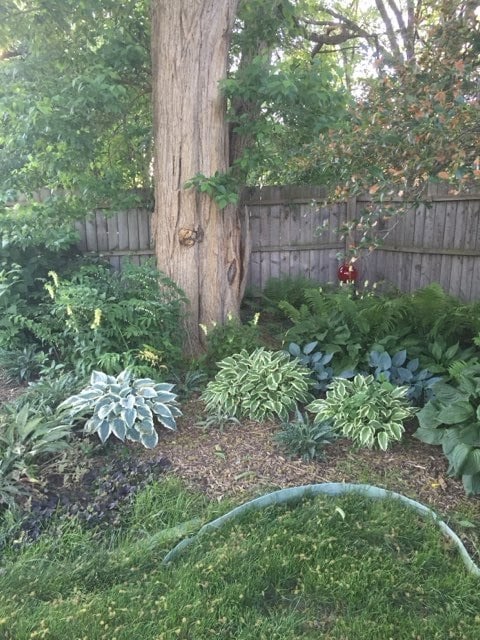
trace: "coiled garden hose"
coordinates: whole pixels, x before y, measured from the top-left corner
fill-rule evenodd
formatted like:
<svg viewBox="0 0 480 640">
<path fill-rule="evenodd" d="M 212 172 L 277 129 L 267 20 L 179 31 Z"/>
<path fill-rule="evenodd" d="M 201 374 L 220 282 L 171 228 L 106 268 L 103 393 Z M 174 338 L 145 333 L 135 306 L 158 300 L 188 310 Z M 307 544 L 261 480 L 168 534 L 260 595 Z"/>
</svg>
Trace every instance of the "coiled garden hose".
<svg viewBox="0 0 480 640">
<path fill-rule="evenodd" d="M 401 494 L 370 485 L 345 483 L 323 483 L 289 488 L 278 490 L 249 501 L 239 506 L 201 527 L 195 536 L 186 538 L 176 545 L 165 557 L 163 561 L 164 566 L 171 563 L 184 549 L 190 545 L 199 537 L 211 531 L 219 528 L 228 522 L 237 518 L 249 511 L 259 509 L 278 504 L 282 504 L 318 495 L 336 496 L 354 493 L 373 499 L 390 499 L 397 500 L 411 508 L 421 515 L 433 519 L 440 529 L 443 535 L 455 544 L 467 569 L 471 574 L 480 577 L 480 569 L 472 559 L 458 535 L 432 510 L 424 505 Z"/>
</svg>

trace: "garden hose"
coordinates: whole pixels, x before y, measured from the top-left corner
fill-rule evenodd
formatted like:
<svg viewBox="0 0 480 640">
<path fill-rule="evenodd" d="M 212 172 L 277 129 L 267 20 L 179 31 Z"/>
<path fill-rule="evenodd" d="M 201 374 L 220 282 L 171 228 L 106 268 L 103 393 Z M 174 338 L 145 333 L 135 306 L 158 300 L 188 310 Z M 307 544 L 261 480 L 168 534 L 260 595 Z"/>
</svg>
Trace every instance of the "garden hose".
<svg viewBox="0 0 480 640">
<path fill-rule="evenodd" d="M 318 495 L 336 496 L 354 493 L 373 499 L 390 499 L 397 500 L 411 508 L 421 515 L 432 519 L 437 524 L 444 536 L 450 540 L 456 546 L 467 569 L 471 574 L 480 577 L 480 569 L 472 559 L 458 535 L 432 510 L 424 505 L 401 494 L 370 485 L 345 483 L 323 483 L 282 489 L 251 500 L 239 506 L 201 527 L 195 536 L 186 538 L 176 545 L 165 557 L 163 561 L 164 566 L 171 563 L 184 549 L 190 545 L 199 537 L 210 531 L 220 528 L 225 524 L 254 509 L 259 509 L 278 504 L 283 504 Z"/>
</svg>

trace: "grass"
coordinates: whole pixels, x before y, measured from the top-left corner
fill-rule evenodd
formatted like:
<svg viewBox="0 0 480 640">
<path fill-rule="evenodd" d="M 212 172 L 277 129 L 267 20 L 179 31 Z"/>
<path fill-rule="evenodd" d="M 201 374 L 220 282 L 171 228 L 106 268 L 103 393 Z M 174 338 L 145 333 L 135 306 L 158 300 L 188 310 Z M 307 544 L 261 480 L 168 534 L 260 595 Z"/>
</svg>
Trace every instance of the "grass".
<svg viewBox="0 0 480 640">
<path fill-rule="evenodd" d="M 271 507 L 260 512 L 252 512 L 195 542 L 168 568 L 160 561 L 180 536 L 231 508 L 231 504 L 211 502 L 183 488 L 178 481 L 168 479 L 145 488 L 125 514 L 118 529 L 101 535 L 83 529 L 72 519 L 24 550 L 6 549 L 0 579 L 0 637 L 9 640 L 40 638 L 51 640 L 119 640 L 228 639 L 289 640 L 294 638 L 336 640 L 477 639 L 480 635 L 480 594 L 478 580 L 468 574 L 456 552 L 445 542 L 435 525 L 396 503 L 371 501 L 355 496 L 310 499 L 295 505 Z"/>
</svg>

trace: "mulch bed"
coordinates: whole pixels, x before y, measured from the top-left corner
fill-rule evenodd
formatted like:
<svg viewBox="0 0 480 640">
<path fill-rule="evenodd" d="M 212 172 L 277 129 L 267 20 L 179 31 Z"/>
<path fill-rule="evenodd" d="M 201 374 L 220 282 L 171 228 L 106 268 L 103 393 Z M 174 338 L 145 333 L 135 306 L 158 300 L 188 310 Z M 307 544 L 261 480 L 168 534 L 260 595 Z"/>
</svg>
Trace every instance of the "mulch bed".
<svg viewBox="0 0 480 640">
<path fill-rule="evenodd" d="M 178 432 L 171 434 L 162 432 L 156 452 L 144 451 L 141 456 L 160 455 L 169 460 L 173 471 L 194 488 L 199 489 L 215 499 L 230 496 L 252 495 L 260 491 L 307 484 L 327 482 L 362 482 L 369 483 L 402 493 L 420 501 L 443 513 L 454 511 L 466 501 L 462 482 L 447 475 L 448 464 L 439 447 L 430 446 L 420 442 L 407 433 L 401 444 L 394 445 L 386 452 L 376 450 L 354 449 L 349 441 L 341 440 L 326 446 L 326 460 L 308 462 L 298 459 L 290 459 L 272 437 L 279 428 L 275 423 L 244 422 L 240 425 L 230 424 L 222 430 L 197 426 L 203 415 L 203 405 L 197 399 L 184 407 L 184 416 L 178 420 Z M 472 497 L 469 501 L 480 517 L 480 497 Z"/>
</svg>

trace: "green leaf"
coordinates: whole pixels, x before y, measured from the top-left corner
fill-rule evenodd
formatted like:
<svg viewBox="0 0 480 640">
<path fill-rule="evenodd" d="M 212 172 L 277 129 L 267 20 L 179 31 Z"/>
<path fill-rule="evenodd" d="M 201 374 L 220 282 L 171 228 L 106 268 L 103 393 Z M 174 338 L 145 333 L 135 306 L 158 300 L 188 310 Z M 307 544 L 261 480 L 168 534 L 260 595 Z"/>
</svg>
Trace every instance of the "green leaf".
<svg viewBox="0 0 480 640">
<path fill-rule="evenodd" d="M 377 435 L 377 439 L 379 446 L 383 451 L 387 450 L 389 442 L 389 438 L 386 432 L 384 431 L 380 431 Z"/>
<path fill-rule="evenodd" d="M 440 410 L 438 414 L 438 419 L 441 423 L 449 425 L 458 424 L 470 420 L 474 415 L 474 410 L 471 404 L 465 400 L 456 400 L 456 401 Z"/>
<path fill-rule="evenodd" d="M 153 448 L 157 445 L 158 441 L 158 435 L 156 431 L 152 432 L 154 433 L 148 434 L 142 434 L 140 437 L 140 442 L 147 448 Z"/>
<path fill-rule="evenodd" d="M 461 473 L 467 475 L 472 475 L 480 473 L 480 448 L 471 448 L 470 452 L 462 467 Z"/>
<path fill-rule="evenodd" d="M 110 423 L 106 420 L 104 420 L 100 425 L 98 429 L 97 428 L 97 432 L 102 443 L 105 443 L 111 432 L 111 428 Z"/>
<path fill-rule="evenodd" d="M 448 456 L 448 458 L 454 469 L 456 475 L 460 475 L 464 473 L 463 468 L 466 463 L 469 456 L 472 450 L 472 447 L 463 443 L 458 443 L 453 449 Z M 474 470 L 474 472 L 480 471 L 480 468 Z"/>
</svg>

